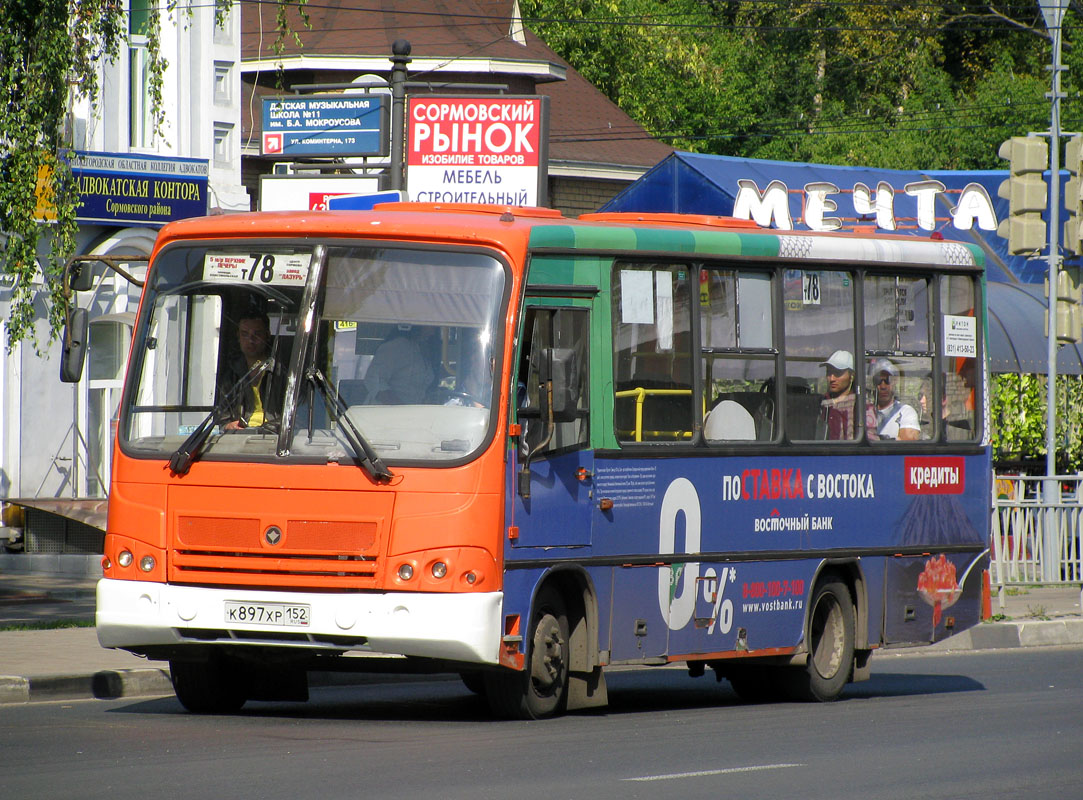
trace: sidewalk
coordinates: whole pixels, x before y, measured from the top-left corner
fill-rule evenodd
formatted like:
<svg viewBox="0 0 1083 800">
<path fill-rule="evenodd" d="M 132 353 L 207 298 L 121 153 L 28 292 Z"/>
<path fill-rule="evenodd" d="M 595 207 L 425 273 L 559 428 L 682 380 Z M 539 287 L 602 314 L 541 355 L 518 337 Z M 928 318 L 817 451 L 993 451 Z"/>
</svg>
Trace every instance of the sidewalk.
<svg viewBox="0 0 1083 800">
<path fill-rule="evenodd" d="M 39 701 L 165 695 L 172 694 L 166 663 L 146 660 L 126 652 L 101 648 L 92 626 L 50 630 L 0 630 L 0 705 Z M 1032 587 L 1010 590 L 1002 610 L 994 588 L 992 607 L 995 621 L 982 624 L 927 649 L 937 651 L 990 649 L 1029 646 L 1083 644 L 1083 623 L 1079 586 L 1055 587 Z M 0 563 L 0 628 L 58 620 L 93 621 L 96 576 L 16 571 L 8 561 Z"/>
</svg>

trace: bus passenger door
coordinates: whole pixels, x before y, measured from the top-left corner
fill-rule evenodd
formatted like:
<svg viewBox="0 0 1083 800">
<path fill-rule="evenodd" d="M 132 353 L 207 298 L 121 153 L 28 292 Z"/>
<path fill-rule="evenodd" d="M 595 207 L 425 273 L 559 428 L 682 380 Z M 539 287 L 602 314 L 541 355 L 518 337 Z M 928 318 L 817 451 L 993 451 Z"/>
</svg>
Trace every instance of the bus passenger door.
<svg viewBox="0 0 1083 800">
<path fill-rule="evenodd" d="M 515 399 L 521 432 L 513 469 L 512 519 L 519 536 L 511 541 L 516 547 L 588 546 L 591 541 L 593 452 L 588 445 L 589 382 L 588 378 L 589 300 L 565 300 L 561 306 L 527 306 L 516 374 Z"/>
</svg>

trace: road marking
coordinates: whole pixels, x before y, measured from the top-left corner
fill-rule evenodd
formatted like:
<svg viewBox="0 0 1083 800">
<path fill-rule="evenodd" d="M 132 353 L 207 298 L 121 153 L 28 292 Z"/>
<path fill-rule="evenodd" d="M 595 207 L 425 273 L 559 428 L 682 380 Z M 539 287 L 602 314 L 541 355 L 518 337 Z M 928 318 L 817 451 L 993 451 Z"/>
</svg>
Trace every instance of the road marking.
<svg viewBox="0 0 1083 800">
<path fill-rule="evenodd" d="M 630 782 L 647 782 L 719 775 L 802 767 L 806 764 L 792 763 L 781 763 L 765 765 L 727 768 L 722 769 L 695 771 L 691 772 L 645 776 L 621 779 Z"/>
</svg>

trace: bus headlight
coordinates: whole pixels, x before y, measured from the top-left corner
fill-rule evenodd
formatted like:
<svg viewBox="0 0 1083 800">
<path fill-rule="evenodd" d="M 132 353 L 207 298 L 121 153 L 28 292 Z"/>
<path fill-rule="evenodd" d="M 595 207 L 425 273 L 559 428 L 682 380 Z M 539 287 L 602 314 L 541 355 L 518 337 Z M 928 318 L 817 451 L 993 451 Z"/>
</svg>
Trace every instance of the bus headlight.
<svg viewBox="0 0 1083 800">
<path fill-rule="evenodd" d="M 434 578 L 441 579 L 445 577 L 447 573 L 447 567 L 445 563 L 441 561 L 437 561 L 432 564 L 431 571 Z"/>
<path fill-rule="evenodd" d="M 130 551 L 125 549 L 120 552 L 117 558 L 118 565 L 125 568 L 131 565 L 133 562 L 134 557 Z"/>
<path fill-rule="evenodd" d="M 414 571 L 413 566 L 407 562 L 399 566 L 397 575 L 402 581 L 408 581 L 413 577 Z"/>
<path fill-rule="evenodd" d="M 153 556 L 148 555 L 141 558 L 139 564 L 140 569 L 145 572 L 150 572 L 156 567 L 156 562 Z"/>
</svg>

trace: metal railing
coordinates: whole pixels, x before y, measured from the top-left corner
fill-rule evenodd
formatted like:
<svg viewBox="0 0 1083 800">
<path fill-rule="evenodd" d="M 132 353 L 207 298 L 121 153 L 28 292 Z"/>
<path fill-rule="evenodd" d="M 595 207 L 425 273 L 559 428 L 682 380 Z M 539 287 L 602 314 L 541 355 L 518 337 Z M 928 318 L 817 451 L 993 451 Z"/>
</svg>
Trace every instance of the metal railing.
<svg viewBox="0 0 1083 800">
<path fill-rule="evenodd" d="M 1005 587 L 1013 585 L 1083 585 L 1083 552 L 1080 547 L 1083 536 L 1083 475 L 1044 477 L 998 476 L 994 479 L 990 572 L 991 583 L 1002 597 Z"/>
<path fill-rule="evenodd" d="M 691 389 L 666 389 L 637 387 L 632 389 L 617 391 L 614 396 L 618 400 L 622 399 L 633 398 L 635 403 L 634 420 L 635 425 L 634 430 L 619 432 L 624 436 L 629 437 L 636 442 L 641 442 L 647 439 L 687 439 L 691 437 L 691 431 L 678 429 L 656 430 L 644 430 L 643 414 L 645 401 L 649 397 L 691 396 Z"/>
</svg>

